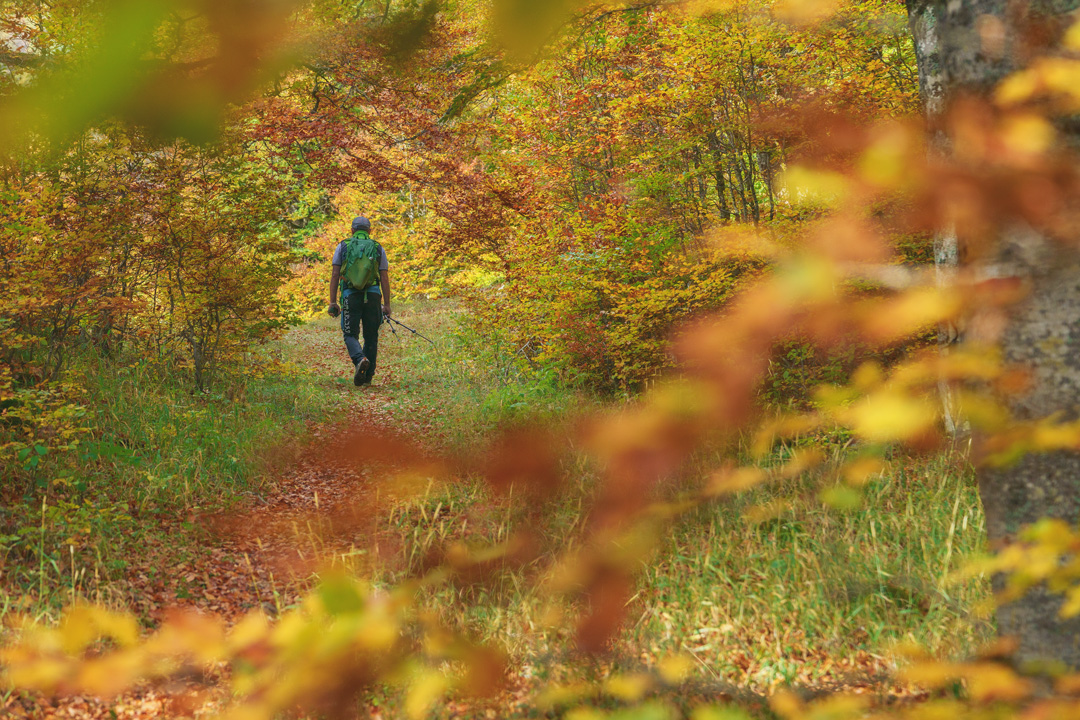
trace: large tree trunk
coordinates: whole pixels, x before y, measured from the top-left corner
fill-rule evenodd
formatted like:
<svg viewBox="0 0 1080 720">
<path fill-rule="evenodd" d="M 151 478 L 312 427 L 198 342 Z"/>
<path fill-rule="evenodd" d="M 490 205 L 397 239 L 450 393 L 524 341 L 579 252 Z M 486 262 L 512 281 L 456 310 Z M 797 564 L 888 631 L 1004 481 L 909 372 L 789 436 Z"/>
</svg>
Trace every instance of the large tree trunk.
<svg viewBox="0 0 1080 720">
<path fill-rule="evenodd" d="M 1080 256 L 1060 248 L 1045 247 L 1046 252 L 1034 254 L 1043 262 L 1023 268 L 1034 290 L 1015 313 L 1001 342 L 1006 362 L 1031 368 L 1036 379 L 1033 391 L 1012 401 L 1012 410 L 1021 420 L 1036 419 L 1063 411 L 1070 420 L 1080 417 Z M 983 469 L 979 475 L 979 488 L 986 516 L 988 536 L 993 547 L 1009 542 L 1019 529 L 1043 517 L 1059 518 L 1075 525 L 1080 517 L 1080 452 L 1029 454 L 1016 465 L 1003 469 Z M 1023 599 L 998 608 L 998 634 L 1014 637 L 1019 643 L 1015 659 L 1023 666 L 1063 664 L 1072 669 L 1080 668 L 1080 617 L 1062 621 L 1057 615 L 1063 599 L 1040 588 L 1030 591 Z M 1018 231 L 1011 233 L 1011 240 L 1039 241 Z M 995 590 L 1003 589 L 1001 577 L 994 579 Z"/>
<path fill-rule="evenodd" d="M 1030 394 L 1011 400 L 1017 418 L 1032 419 L 1063 411 L 1069 418 L 1080 417 L 1080 255 L 1053 244 L 1020 225 L 1001 229 L 999 251 L 990 261 L 996 274 L 1019 277 L 1033 290 L 1021 306 L 1017 307 L 1000 342 L 1006 361 L 1030 368 L 1037 383 Z M 914 36 L 922 95 L 937 148 L 949 152 L 937 122 L 951 100 L 960 94 L 985 95 L 1021 62 L 1019 23 L 1038 15 L 1062 17 L 1077 8 L 1077 0 L 1036 0 L 1032 2 L 1011 2 L 1007 0 L 907 0 L 910 26 Z M 1014 537 L 1018 529 L 1043 517 L 1056 517 L 1075 524 L 1080 518 L 1080 453 L 1062 452 L 1028 456 L 1012 468 L 980 470 L 979 483 L 991 545 L 997 547 Z M 997 616 L 999 634 L 1016 638 L 1019 644 L 1016 659 L 1023 666 L 1054 664 L 1080 669 L 1080 620 L 1062 622 L 1057 615 L 1060 599 L 1038 591 L 999 609 Z M 943 228 L 935 249 L 940 268 L 964 256 L 949 228 Z"/>
</svg>

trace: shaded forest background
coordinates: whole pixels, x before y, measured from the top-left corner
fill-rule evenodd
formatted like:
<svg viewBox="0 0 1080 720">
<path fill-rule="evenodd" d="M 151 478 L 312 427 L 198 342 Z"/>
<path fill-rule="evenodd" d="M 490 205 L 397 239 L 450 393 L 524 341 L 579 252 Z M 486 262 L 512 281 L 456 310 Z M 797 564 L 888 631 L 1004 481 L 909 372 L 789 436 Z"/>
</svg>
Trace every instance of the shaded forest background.
<svg viewBox="0 0 1080 720">
<path fill-rule="evenodd" d="M 903 6 L 894 2 L 859 2 L 820 25 L 801 28 L 773 18 L 761 4 L 734 5 L 705 17 L 689 17 L 682 8 L 649 7 L 598 11 L 554 29 L 562 40 L 523 58 L 494 44 L 481 6 L 387 5 L 384 12 L 311 6 L 282 25 L 294 32 L 286 47 L 304 58 L 265 82 L 257 98 L 225 111 L 219 104 L 259 80 L 242 64 L 280 47 L 274 17 L 242 30 L 230 24 L 227 10 L 189 18 L 177 5 L 148 50 L 153 66 L 124 77 L 134 91 L 121 118 L 32 137 L 5 170 L 5 364 L 14 380 L 59 378 L 73 346 L 96 347 L 105 354 L 129 352 L 190 370 L 195 385 L 204 389 L 269 333 L 322 311 L 327 260 L 351 214 L 370 214 L 394 262 L 394 278 L 403 295 L 466 297 L 475 316 L 537 367 L 603 392 L 633 390 L 670 364 L 663 347 L 672 327 L 700 310 L 718 307 L 765 264 L 761 247 L 718 248 L 711 233 L 726 225 L 765 225 L 778 244 L 792 245 L 816 211 L 780 183 L 784 167 L 810 143 L 800 109 L 809 102 L 857 120 L 883 116 L 917 117 L 917 71 Z M 110 30 L 89 8 L 34 16 L 30 6 L 7 17 L 8 93 L 91 62 L 85 57 Z M 104 78 L 53 101 L 79 106 Z M 217 135 L 210 145 L 166 138 L 179 133 L 197 139 Z M 210 43 L 219 43 L 232 57 L 206 58 Z M 926 261 L 926 247 L 912 241 L 910 259 Z"/>
</svg>

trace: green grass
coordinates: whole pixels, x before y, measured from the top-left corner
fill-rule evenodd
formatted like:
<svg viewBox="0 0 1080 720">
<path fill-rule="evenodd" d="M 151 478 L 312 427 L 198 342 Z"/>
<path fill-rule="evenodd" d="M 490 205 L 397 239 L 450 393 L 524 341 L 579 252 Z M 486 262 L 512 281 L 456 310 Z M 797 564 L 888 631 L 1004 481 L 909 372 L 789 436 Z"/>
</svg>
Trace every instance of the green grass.
<svg viewBox="0 0 1080 720">
<path fill-rule="evenodd" d="M 136 463 L 113 463 L 101 478 L 109 484 L 108 492 L 144 507 L 229 507 L 262 491 L 266 478 L 265 452 L 305 431 L 304 421 L 317 418 L 321 402 L 317 392 L 305 376 L 270 372 L 254 377 L 237 377 L 220 391 L 210 394 L 195 393 L 182 378 L 166 376 L 146 366 L 135 365 L 96 371 L 90 393 L 103 441 L 129 449 Z"/>
<path fill-rule="evenodd" d="M 652 643 L 666 650 L 685 648 L 693 651 L 710 671 L 728 679 L 767 685 L 782 682 L 812 683 L 822 678 L 823 659 L 849 662 L 852 672 L 875 656 L 886 656 L 899 643 L 915 643 L 945 657 L 966 656 L 990 637 L 991 626 L 973 611 L 989 594 L 988 584 L 980 580 L 954 584 L 950 574 L 984 549 L 984 523 L 971 468 L 945 455 L 928 460 L 909 461 L 869 485 L 863 508 L 845 512 L 833 509 L 818 500 L 808 481 L 743 494 L 730 503 L 701 509 L 679 524 L 664 552 L 644 570 L 636 612 L 641 618 L 628 644 Z M 773 519 L 755 523 L 746 518 L 751 507 L 781 501 L 789 508 Z"/>
<path fill-rule="evenodd" d="M 989 599 L 989 584 L 980 578 L 953 585 L 949 574 L 984 549 L 984 524 L 972 468 L 958 455 L 947 453 L 928 458 L 895 458 L 889 470 L 866 486 L 862 507 L 842 512 L 820 501 L 821 474 L 754 491 L 690 513 L 667 530 L 657 551 L 641 564 L 637 593 L 627 609 L 628 625 L 616 650 L 626 663 L 689 651 L 698 660 L 700 678 L 762 688 L 789 683 L 813 686 L 860 673 L 875 674 L 890 669 L 897 644 L 915 643 L 943 656 L 963 657 L 992 636 L 992 624 L 973 610 Z M 426 414 L 451 443 L 475 445 L 500 422 L 517 421 L 527 409 L 550 422 L 594 402 L 564 391 L 505 354 L 499 363 L 492 340 L 458 326 L 452 305 L 411 306 L 403 319 L 439 343 L 439 352 L 409 337 L 383 346 L 397 354 L 401 411 Z M 543 534 L 550 555 L 521 571 L 503 573 L 484 586 L 453 586 L 434 591 L 428 600 L 446 620 L 486 640 L 500 643 L 522 662 L 544 668 L 543 658 L 564 657 L 571 644 L 566 627 L 548 627 L 551 613 L 572 611 L 575 604 L 532 582 L 558 551 L 574 550 L 596 479 L 585 458 L 567 458 L 570 483 L 559 506 L 546 513 Z M 473 547 L 501 542 L 525 522 L 527 507 L 495 498 L 474 478 L 460 478 L 397 506 L 387 519 L 387 531 L 398 538 L 403 552 L 398 565 L 382 569 L 381 584 L 392 584 L 416 570 L 420 559 L 457 540 Z M 700 456 L 686 474 L 704 478 L 724 457 Z M 754 522 L 752 510 L 772 503 L 786 508 L 777 517 Z"/>
<path fill-rule="evenodd" d="M 324 319 L 296 330 L 266 352 L 279 353 L 304 370 L 234 378 L 213 395 L 194 394 L 184 379 L 147 365 L 82 362 L 77 400 L 87 408 L 78 448 L 47 453 L 34 470 L 18 469 L 27 500 L 3 514 L 6 555 L 1 612 L 29 596 L 36 614 L 48 616 L 75 595 L 108 600 L 113 581 L 154 530 L 161 514 L 183 518 L 189 510 L 234 507 L 267 490 L 266 450 L 289 439 L 302 440 L 310 422 L 344 422 L 352 392 L 373 393 L 398 426 L 420 434 L 427 443 L 463 454 L 475 453 L 501 424 L 541 423 L 569 442 L 561 460 L 569 483 L 539 515 L 522 498 L 497 498 L 475 477 L 459 477 L 392 505 L 381 520 L 379 541 L 400 549 L 397 556 L 367 572 L 383 587 L 416 573 L 441 548 L 458 541 L 475 548 L 503 542 L 518 529 L 537 521 L 543 555 L 525 568 L 501 571 L 483 583 L 451 583 L 430 591 L 426 601 L 444 620 L 483 640 L 499 643 L 536 680 L 561 678 L 572 643 L 572 618 L 581 601 L 552 590 L 553 559 L 580 547 L 585 513 L 598 485 L 593 462 L 580 453 L 570 420 L 600 403 L 563 388 L 484 328 L 470 328 L 452 303 L 416 303 L 397 307 L 401 320 L 437 342 L 435 347 L 400 330 L 397 337 L 384 328 L 375 388 L 354 391 L 333 323 Z M 990 635 L 990 624 L 972 611 L 989 597 L 988 584 L 979 578 L 954 586 L 947 576 L 983 547 L 984 526 L 972 471 L 961 459 L 947 454 L 921 459 L 895 458 L 890 469 L 866 487 L 863 507 L 844 512 L 819 501 L 820 475 L 765 488 L 692 511 L 664 529 L 652 554 L 641 558 L 636 593 L 626 608 L 627 623 L 611 662 L 630 668 L 672 653 L 693 653 L 699 680 L 763 689 L 784 683 L 827 684 L 853 672 L 889 669 L 895 644 L 911 640 L 943 655 L 964 656 Z M 703 453 L 683 475 L 703 478 L 725 458 Z M 167 538 L 180 551 L 197 553 L 195 534 Z M 782 513 L 756 522 L 754 508 L 783 502 Z"/>
<path fill-rule="evenodd" d="M 37 428 L 37 444 L 48 449 L 32 468 L 8 453 L 0 470 L 16 481 L 3 488 L 9 501 L 0 516 L 4 571 L 0 594 L 0 611 L 14 607 L 50 618 L 65 604 L 79 597 L 110 603 L 125 601 L 115 581 L 148 543 L 162 543 L 180 551 L 199 544 L 198 536 L 180 537 L 193 513 L 235 507 L 260 494 L 272 472 L 266 450 L 305 432 L 305 422 L 317 418 L 321 399 L 305 375 L 268 370 L 229 376 L 211 393 L 196 392 L 183 373 L 137 359 L 115 362 L 82 356 L 67 373 L 62 392 L 64 407 L 80 409 L 66 429 L 71 438 L 61 441 L 48 422 Z"/>
<path fill-rule="evenodd" d="M 434 345 L 401 327 L 381 326 L 379 345 L 379 367 L 394 366 L 391 380 L 384 369 L 377 370 L 374 391 L 382 395 L 384 404 L 403 425 L 420 423 L 424 433 L 434 437 L 444 448 L 467 449 L 475 447 L 502 423 L 557 422 L 595 405 L 591 397 L 561 389 L 552 374 L 531 365 L 525 356 L 503 340 L 496 329 L 472 324 L 454 301 L 412 301 L 394 304 L 394 317 L 434 341 Z M 328 361 L 328 370 L 320 369 L 320 382 L 325 388 L 350 382 L 340 374 L 332 381 L 321 376 L 348 367 L 348 358 L 341 348 L 337 321 L 321 319 L 297 329 L 285 340 L 285 355 L 301 365 L 312 344 L 330 341 L 334 354 Z"/>
<path fill-rule="evenodd" d="M 980 578 L 956 584 L 949 575 L 984 548 L 983 519 L 971 473 L 945 457 L 912 463 L 872 483 L 863 509 L 843 512 L 828 507 L 798 486 L 753 491 L 728 502 L 701 508 L 676 523 L 651 557 L 642 558 L 636 594 L 627 608 L 626 630 L 615 647 L 622 663 L 651 662 L 670 654 L 691 653 L 700 664 L 700 678 L 762 689 L 781 684 L 818 685 L 861 674 L 874 675 L 893 669 L 896 645 L 914 643 L 944 657 L 967 657 L 992 637 L 992 625 L 973 610 L 989 598 L 989 584 Z M 482 586 L 452 586 L 432 592 L 428 602 L 451 624 L 504 647 L 521 662 L 543 668 L 546 658 L 567 658 L 572 645 L 566 623 L 548 627 L 551 612 L 573 613 L 574 603 L 533 582 L 534 572 L 548 567 L 549 556 L 523 570 L 501 574 Z M 502 542 L 525 522 L 523 507 L 497 502 L 477 483 L 462 481 L 437 488 L 397 508 L 387 521 L 402 542 L 402 565 L 383 570 L 382 585 L 401 580 L 435 549 L 460 540 L 473 547 Z M 545 535 L 553 550 L 574 550 L 581 517 L 577 498 L 588 499 L 588 480 L 568 494 L 568 506 L 548 518 Z M 747 520 L 747 509 L 779 499 L 791 503 L 784 513 L 763 523 Z"/>
</svg>

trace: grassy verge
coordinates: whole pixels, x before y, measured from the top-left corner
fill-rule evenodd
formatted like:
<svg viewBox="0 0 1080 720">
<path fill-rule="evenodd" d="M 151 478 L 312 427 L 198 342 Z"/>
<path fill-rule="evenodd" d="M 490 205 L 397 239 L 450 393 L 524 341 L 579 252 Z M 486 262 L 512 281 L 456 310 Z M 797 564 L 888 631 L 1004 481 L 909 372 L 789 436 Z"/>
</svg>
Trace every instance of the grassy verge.
<svg viewBox="0 0 1080 720">
<path fill-rule="evenodd" d="M 618 655 L 626 663 L 647 662 L 677 652 L 693 654 L 701 679 L 761 688 L 792 683 L 815 686 L 889 670 L 898 644 L 916 643 L 944 656 L 965 656 L 990 637 L 992 625 L 973 610 L 989 598 L 988 584 L 980 579 L 953 585 L 949 574 L 983 549 L 984 525 L 973 473 L 959 455 L 947 453 L 927 458 L 895 458 L 890 468 L 866 487 L 863 506 L 843 512 L 818 500 L 819 479 L 812 477 L 739 495 L 732 501 L 699 509 L 670 528 L 657 553 L 643 562 Z M 536 409 L 550 421 L 591 403 L 534 374 L 513 358 L 492 362 L 493 341 L 457 326 L 450 305 L 413 306 L 403 319 L 439 344 L 438 351 L 410 337 L 387 345 L 396 354 L 401 396 L 392 402 L 405 414 L 421 413 L 452 442 L 476 442 L 500 420 L 517 419 L 523 409 Z M 546 590 L 554 553 L 573 549 L 596 478 L 582 458 L 568 458 L 571 484 L 542 528 L 549 554 L 524 570 L 506 574 L 482 586 L 454 586 L 432 593 L 431 604 L 443 618 L 507 649 L 535 677 L 547 676 L 554 657 L 565 657 L 571 647 L 566 617 L 574 605 Z M 406 576 L 440 547 L 456 541 L 475 547 L 503 542 L 524 522 L 529 508 L 495 497 L 477 482 L 466 478 L 436 488 L 393 509 L 386 524 L 403 548 L 399 566 L 384 569 L 378 580 L 389 585 Z M 724 458 L 700 457 L 688 475 L 703 477 Z M 761 507 L 784 508 L 762 516 Z"/>
<path fill-rule="evenodd" d="M 0 517 L 3 580 L 0 586 L 0 612 L 15 608 L 39 617 L 51 617 L 66 603 L 80 597 L 107 603 L 124 602 L 114 582 L 148 543 L 181 550 L 199 540 L 188 535 L 192 513 L 234 507 L 260 492 L 270 474 L 266 450 L 305 431 L 305 423 L 316 417 L 320 399 L 305 375 L 275 364 L 250 364 L 248 372 L 227 377 L 213 393 L 198 393 L 180 372 L 141 361 L 111 362 L 85 357 L 75 361 L 62 384 L 52 389 L 46 406 L 55 423 L 41 422 L 22 457 L 12 442 L 0 472 L 13 480 L 4 489 L 7 501 Z M 9 439 L 20 428 L 8 426 Z"/>
<path fill-rule="evenodd" d="M 399 328 L 396 336 L 384 328 L 375 387 L 355 390 L 333 323 L 324 320 L 297 329 L 267 353 L 282 353 L 286 365 L 235 377 L 215 395 L 194 395 L 183 380 L 157 367 L 83 362 L 72 375 L 67 404 L 83 407 L 34 462 L 11 459 L 21 492 L 3 513 L 4 575 L 0 609 L 18 607 L 46 617 L 73 596 L 109 601 L 113 579 L 150 539 L 193 553 L 198 539 L 184 534 L 188 512 L 235 506 L 265 490 L 267 448 L 303 434 L 309 422 L 346 422 L 345 412 L 377 410 L 441 447 L 474 453 L 500 424 L 534 418 L 569 435 L 568 419 L 597 403 L 563 389 L 496 337 L 459 323 L 459 312 L 448 302 L 399 307 L 400 319 L 434 341 L 435 347 Z M 693 512 L 666 528 L 653 555 L 641 558 L 635 595 L 626 607 L 627 622 L 613 655 L 622 665 L 649 664 L 673 652 L 693 655 L 700 680 L 764 689 L 786 683 L 825 685 L 856 673 L 888 670 L 896 643 L 913 640 L 942 655 L 966 655 L 990 630 L 972 611 L 989 595 L 983 580 L 952 586 L 946 577 L 983 546 L 983 521 L 972 474 L 963 462 L 947 454 L 923 459 L 899 459 L 867 487 L 863 506 L 846 512 L 829 508 L 818 499 L 814 477 L 763 488 Z M 457 478 L 390 507 L 377 531 L 393 537 L 401 555 L 372 571 L 375 583 L 386 587 L 414 573 L 451 542 L 476 548 L 503 542 L 529 523 L 540 533 L 541 557 L 522 569 L 500 572 L 487 582 L 448 584 L 430 592 L 428 603 L 443 619 L 507 650 L 520 675 L 542 681 L 564 677 L 578 599 L 554 590 L 560 572 L 553 560 L 576 549 L 597 481 L 595 470 L 571 445 L 561 460 L 568 483 L 539 516 L 520 496 L 496 497 L 474 477 Z M 685 474 L 703 477 L 724 458 L 701 456 Z M 756 512 L 765 506 L 783 509 L 775 514 Z"/>
</svg>

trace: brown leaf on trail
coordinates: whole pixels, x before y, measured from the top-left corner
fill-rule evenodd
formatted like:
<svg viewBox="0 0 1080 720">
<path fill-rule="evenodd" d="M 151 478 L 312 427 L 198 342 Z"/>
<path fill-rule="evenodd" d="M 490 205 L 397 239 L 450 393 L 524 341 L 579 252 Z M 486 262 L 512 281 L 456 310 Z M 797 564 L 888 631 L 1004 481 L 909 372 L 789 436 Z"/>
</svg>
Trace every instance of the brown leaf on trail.
<svg viewBox="0 0 1080 720">
<path fill-rule="evenodd" d="M 466 669 L 461 688 L 466 696 L 477 697 L 490 697 L 494 696 L 507 686 L 507 659 L 504 653 L 491 647 L 476 647 L 467 652 L 463 660 Z"/>
<path fill-rule="evenodd" d="M 613 567 L 604 567 L 597 569 L 587 592 L 588 610 L 577 624 L 575 637 L 579 650 L 589 654 L 597 654 L 605 651 L 619 630 L 626 615 L 626 606 L 632 594 L 633 580 L 627 572 Z"/>
<path fill-rule="evenodd" d="M 337 428 L 326 443 L 312 446 L 305 455 L 305 460 L 317 467 L 340 467 L 353 468 L 358 472 L 373 465 L 385 463 L 408 467 L 414 467 L 434 460 L 418 441 L 413 441 L 397 433 L 389 433 L 366 421 Z"/>
<path fill-rule="evenodd" d="M 211 694 L 204 692 L 198 692 L 186 691 L 181 694 L 177 694 L 169 697 L 165 704 L 171 717 L 183 717 L 196 715 L 196 712 L 205 707 L 211 699 Z"/>
<path fill-rule="evenodd" d="M 332 672 L 327 672 L 325 676 L 325 685 L 313 688 L 301 700 L 300 705 L 309 708 L 324 717 L 343 720 L 364 717 L 364 709 L 358 699 L 366 688 L 370 687 L 379 678 L 376 669 L 369 665 L 361 657 L 355 657 L 347 667 L 334 667 Z"/>
<path fill-rule="evenodd" d="M 557 452 L 559 445 L 551 433 L 537 427 L 521 427 L 504 430 L 493 442 L 487 454 L 483 470 L 483 478 L 495 492 L 501 495 L 512 495 L 523 494 L 531 500 L 543 500 L 554 494 L 559 488 L 563 480 Z"/>
</svg>

